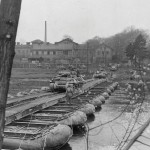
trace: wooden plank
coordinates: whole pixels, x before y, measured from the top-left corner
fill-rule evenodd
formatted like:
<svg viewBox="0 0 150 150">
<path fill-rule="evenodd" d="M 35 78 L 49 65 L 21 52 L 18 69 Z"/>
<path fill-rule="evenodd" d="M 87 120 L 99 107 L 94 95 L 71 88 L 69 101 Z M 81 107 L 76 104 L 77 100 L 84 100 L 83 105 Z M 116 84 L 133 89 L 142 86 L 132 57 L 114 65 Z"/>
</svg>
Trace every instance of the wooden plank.
<svg viewBox="0 0 150 150">
<path fill-rule="evenodd" d="M 40 93 L 38 95 L 38 93 L 30 95 L 27 95 L 22 97 L 12 98 L 13 99 L 8 98 L 7 105 L 7 107 L 12 107 L 19 104 L 20 103 L 24 102 L 25 100 L 25 102 L 33 100 L 37 98 L 43 97 L 46 96 L 53 94 L 57 94 L 56 93 L 44 92 Z M 89 79 L 88 81 L 87 79 L 85 85 L 83 85 L 83 88 L 86 89 L 86 86 L 91 82 L 93 82 L 93 79 Z"/>
<path fill-rule="evenodd" d="M 85 91 L 87 91 L 97 85 L 101 83 L 107 81 L 105 80 L 97 79 L 99 80 L 95 79 L 97 80 L 91 80 L 93 81 L 86 83 L 88 84 L 83 85 L 83 88 L 81 88 Z"/>
<path fill-rule="evenodd" d="M 6 125 L 14 121 L 22 118 L 33 113 L 48 107 L 58 103 L 58 101 L 64 98 L 65 98 L 65 94 L 58 94 L 60 95 L 48 96 L 43 98 L 39 98 L 35 100 L 30 102 L 31 103 L 28 103 L 21 105 L 18 106 L 18 105 L 12 108 L 7 109 L 6 112 L 6 121 L 5 123 Z"/>
<path fill-rule="evenodd" d="M 149 125 L 150 123 L 150 117 L 142 126 L 136 134 L 130 141 L 127 145 L 123 150 L 129 150 L 136 141 L 142 134 Z"/>
<path fill-rule="evenodd" d="M 23 99 L 15 100 L 14 101 L 15 104 L 17 101 L 21 101 L 23 100 L 24 102 L 25 103 L 20 103 L 19 105 L 15 105 L 12 107 L 8 107 L 6 110 L 6 121 L 5 123 L 6 125 L 14 121 L 22 118 L 29 115 L 41 110 L 50 106 L 52 106 L 58 103 L 58 101 L 61 101 L 65 99 L 65 93 L 56 95 L 51 95 L 44 97 L 38 98 L 32 101 L 33 100 L 29 101 L 25 102 L 26 101 Z M 101 80 L 93 80 L 95 81 L 91 80 L 93 81 L 87 83 L 83 86 L 84 90 L 87 90 L 96 85 L 102 82 Z"/>
<path fill-rule="evenodd" d="M 34 100 L 38 98 L 45 97 L 43 96 L 48 96 L 53 94 L 55 93 L 41 93 L 39 94 L 34 95 L 36 94 L 33 95 L 29 95 L 22 97 L 14 98 L 10 100 L 10 98 L 7 102 L 7 108 L 10 107 L 12 107 L 21 103 L 29 101 Z"/>
</svg>

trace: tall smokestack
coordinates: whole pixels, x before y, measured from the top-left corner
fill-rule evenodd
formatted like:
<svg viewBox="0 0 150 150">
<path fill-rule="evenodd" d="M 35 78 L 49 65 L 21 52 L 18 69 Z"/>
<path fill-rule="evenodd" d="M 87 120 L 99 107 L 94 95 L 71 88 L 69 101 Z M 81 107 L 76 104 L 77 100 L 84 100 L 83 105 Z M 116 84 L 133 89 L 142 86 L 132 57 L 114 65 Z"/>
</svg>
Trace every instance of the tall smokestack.
<svg viewBox="0 0 150 150">
<path fill-rule="evenodd" d="M 47 40 L 47 22 L 45 20 L 45 37 L 44 41 L 46 44 Z"/>
</svg>

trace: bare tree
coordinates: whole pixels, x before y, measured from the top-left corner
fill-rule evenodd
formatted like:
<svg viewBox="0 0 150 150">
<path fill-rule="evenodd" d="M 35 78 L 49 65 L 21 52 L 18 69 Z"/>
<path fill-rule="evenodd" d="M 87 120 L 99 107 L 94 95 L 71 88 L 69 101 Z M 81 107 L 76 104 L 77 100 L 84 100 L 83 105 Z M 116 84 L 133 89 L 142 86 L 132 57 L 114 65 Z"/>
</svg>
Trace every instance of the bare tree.
<svg viewBox="0 0 150 150">
<path fill-rule="evenodd" d="M 73 40 L 73 39 L 69 34 L 68 36 L 67 34 L 63 36 L 63 39 L 69 39 Z"/>
<path fill-rule="evenodd" d="M 18 24 L 19 17 L 20 13 L 21 5 L 22 0 L 1 0 L 0 5 L 0 150 L 2 147 L 3 137 L 3 133 L 5 125 L 5 111 L 7 100 L 7 96 L 9 87 L 9 83 L 10 79 L 13 60 L 15 53 L 15 43 L 16 35 Z"/>
</svg>

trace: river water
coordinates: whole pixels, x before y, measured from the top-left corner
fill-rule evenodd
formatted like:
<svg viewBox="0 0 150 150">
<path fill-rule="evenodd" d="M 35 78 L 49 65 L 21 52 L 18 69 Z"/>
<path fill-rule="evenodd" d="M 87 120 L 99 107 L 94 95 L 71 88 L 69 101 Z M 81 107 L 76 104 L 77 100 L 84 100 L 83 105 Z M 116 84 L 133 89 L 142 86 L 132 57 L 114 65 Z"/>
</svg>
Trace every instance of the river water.
<svg viewBox="0 0 150 150">
<path fill-rule="evenodd" d="M 109 150 L 113 150 L 115 145 L 120 141 L 121 137 L 123 137 L 124 133 L 125 133 L 125 129 L 123 125 L 124 124 L 126 120 L 124 115 L 123 115 L 118 118 L 118 119 L 114 121 L 101 126 L 95 129 L 91 130 L 90 130 L 88 138 L 88 150 L 105 150 L 105 149 Z M 111 105 L 105 104 L 107 105 L 103 105 L 101 110 L 97 112 L 96 112 L 94 116 L 89 117 L 88 122 L 89 129 L 94 128 L 92 127 L 98 126 L 111 120 L 112 120 L 118 116 L 121 112 L 120 113 L 117 109 L 117 107 L 123 107 L 118 105 Z M 61 150 L 87 150 L 87 141 L 85 135 L 81 134 L 77 134 L 79 135 L 74 135 L 65 147 L 61 148 Z"/>
<path fill-rule="evenodd" d="M 127 107 L 128 103 L 127 101 L 119 103 L 120 104 L 116 103 L 114 99 L 108 99 L 104 105 L 102 105 L 102 110 L 97 111 L 93 117 L 89 117 L 88 122 L 89 123 L 87 123 L 90 130 L 91 128 L 92 130 L 89 131 L 88 142 L 88 149 L 87 146 L 87 139 L 85 135 L 86 134 L 77 134 L 72 137 L 69 142 L 65 146 L 60 149 L 63 150 L 115 150 L 116 145 L 121 141 L 126 131 L 127 126 L 128 127 L 132 114 L 131 112 L 132 108 Z M 137 124 L 135 127 L 135 131 L 131 133 L 134 135 L 137 131 L 136 129 L 139 129 L 139 127 Z M 96 126 L 100 126 L 94 129 L 93 130 L 92 128 Z M 114 121 L 114 118 L 118 118 L 116 119 Z M 144 119 L 142 116 L 142 120 Z M 105 125 L 100 125 L 103 124 Z"/>
</svg>

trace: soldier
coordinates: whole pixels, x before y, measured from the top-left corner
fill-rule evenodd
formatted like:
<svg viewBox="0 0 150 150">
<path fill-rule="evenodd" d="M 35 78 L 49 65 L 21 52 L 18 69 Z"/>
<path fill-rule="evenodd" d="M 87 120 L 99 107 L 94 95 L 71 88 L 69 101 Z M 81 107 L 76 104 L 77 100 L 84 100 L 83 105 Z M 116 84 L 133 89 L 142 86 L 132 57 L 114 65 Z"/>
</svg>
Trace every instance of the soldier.
<svg viewBox="0 0 150 150">
<path fill-rule="evenodd" d="M 81 76 L 80 75 L 80 72 L 77 68 L 76 73 L 77 71 L 77 77 Z"/>
<path fill-rule="evenodd" d="M 74 88 L 73 90 L 73 85 L 72 84 L 68 84 L 66 90 L 66 100 L 68 104 L 71 104 L 71 97 L 73 96 Z"/>
</svg>

